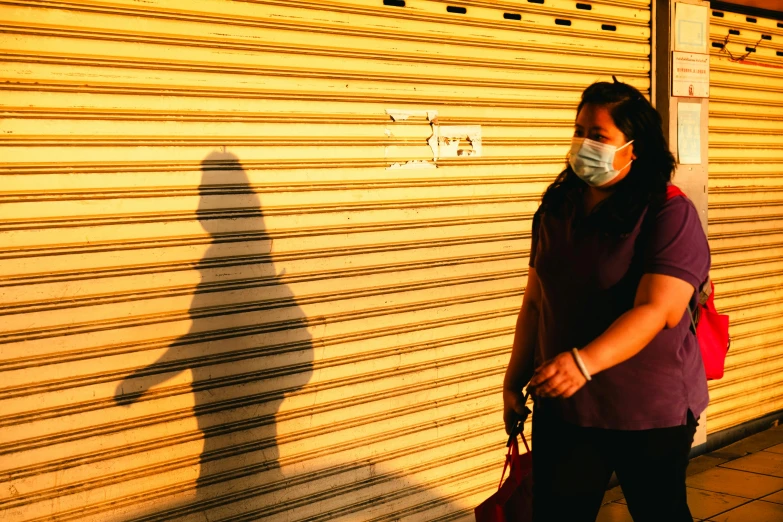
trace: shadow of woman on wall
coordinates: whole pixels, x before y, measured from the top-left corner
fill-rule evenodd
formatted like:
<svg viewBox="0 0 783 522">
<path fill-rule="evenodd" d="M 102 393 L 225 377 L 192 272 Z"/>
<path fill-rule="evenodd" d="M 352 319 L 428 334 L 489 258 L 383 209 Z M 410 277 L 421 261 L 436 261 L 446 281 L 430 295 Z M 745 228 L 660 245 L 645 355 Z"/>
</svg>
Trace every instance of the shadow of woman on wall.
<svg viewBox="0 0 783 522">
<path fill-rule="evenodd" d="M 159 414 L 181 407 L 183 394 L 192 393 L 194 403 L 192 411 L 199 429 L 179 437 L 175 444 L 189 444 L 196 449 L 203 440 L 203 447 L 198 458 L 190 452 L 172 449 L 174 469 L 199 468 L 194 499 L 192 482 L 183 482 L 179 491 L 158 501 L 159 507 L 141 519 L 165 520 L 189 514 L 211 511 L 220 517 L 263 508 L 285 487 L 279 461 L 278 410 L 284 398 L 302 388 L 311 379 L 313 354 L 307 319 L 274 262 L 261 204 L 238 157 L 229 153 L 212 153 L 202 161 L 197 220 L 210 237 L 209 246 L 195 268 L 199 273 L 199 280 L 188 312 L 191 323 L 188 333 L 176 339 L 157 361 L 128 375 L 118 387 L 115 397 L 117 404 L 127 406 L 139 401 L 152 400 L 159 402 Z M 164 384 L 187 369 L 193 376 L 189 385 L 168 386 Z M 163 438 L 180 431 L 175 422 L 159 426 Z"/>
</svg>

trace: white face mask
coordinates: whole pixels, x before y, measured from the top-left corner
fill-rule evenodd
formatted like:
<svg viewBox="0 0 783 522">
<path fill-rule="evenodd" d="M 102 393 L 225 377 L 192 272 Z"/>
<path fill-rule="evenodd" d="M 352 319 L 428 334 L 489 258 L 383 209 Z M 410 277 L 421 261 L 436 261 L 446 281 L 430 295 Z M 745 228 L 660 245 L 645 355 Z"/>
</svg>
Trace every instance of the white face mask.
<svg viewBox="0 0 783 522">
<path fill-rule="evenodd" d="M 592 187 L 600 187 L 609 183 L 617 177 L 621 171 L 631 164 L 632 160 L 622 168 L 615 170 L 613 166 L 616 152 L 631 144 L 633 140 L 620 147 L 599 142 L 584 138 L 573 138 L 569 158 L 569 163 L 575 174 Z"/>
</svg>

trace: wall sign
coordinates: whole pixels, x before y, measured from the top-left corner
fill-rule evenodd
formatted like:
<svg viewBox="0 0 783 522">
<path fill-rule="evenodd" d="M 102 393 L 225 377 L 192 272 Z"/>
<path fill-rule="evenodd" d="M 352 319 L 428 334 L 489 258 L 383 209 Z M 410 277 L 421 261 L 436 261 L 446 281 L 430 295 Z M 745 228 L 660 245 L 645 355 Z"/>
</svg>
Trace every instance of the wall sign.
<svg viewBox="0 0 783 522">
<path fill-rule="evenodd" d="M 685 52 L 674 51 L 673 56 L 672 65 L 673 69 L 672 74 L 673 83 L 672 90 L 672 95 L 676 97 L 698 97 L 705 98 L 709 97 L 709 55 Z"/>
<path fill-rule="evenodd" d="M 680 164 L 701 164 L 701 111 L 702 105 L 699 101 L 698 103 L 678 103 L 678 158 Z"/>
<path fill-rule="evenodd" d="M 708 10 L 707 6 L 679 3 L 675 3 L 675 51 L 691 52 L 698 53 L 707 54 L 709 49 L 707 48 L 709 28 L 708 23 Z"/>
</svg>

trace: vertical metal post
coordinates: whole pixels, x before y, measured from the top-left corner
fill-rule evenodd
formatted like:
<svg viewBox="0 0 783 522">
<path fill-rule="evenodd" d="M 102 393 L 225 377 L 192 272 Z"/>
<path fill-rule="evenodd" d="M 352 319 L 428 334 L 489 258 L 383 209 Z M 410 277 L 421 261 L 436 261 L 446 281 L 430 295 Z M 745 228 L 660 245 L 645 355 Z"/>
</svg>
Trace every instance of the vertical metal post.
<svg viewBox="0 0 783 522">
<path fill-rule="evenodd" d="M 700 0 L 656 0 L 653 23 L 653 36 L 655 48 L 653 55 L 654 104 L 662 116 L 664 133 L 668 139 L 670 148 L 678 162 L 676 172 L 673 180 L 688 196 L 696 206 L 706 234 L 708 219 L 708 146 L 709 100 L 705 98 L 688 98 L 672 96 L 672 53 L 675 48 L 675 3 L 681 3 L 699 5 L 709 7 L 709 2 Z M 677 125 L 678 103 L 701 103 L 701 123 L 700 127 L 701 149 L 701 165 L 680 165 L 679 160 Z M 698 446 L 706 443 L 706 430 L 707 422 L 706 413 L 701 416 L 693 445 Z"/>
</svg>

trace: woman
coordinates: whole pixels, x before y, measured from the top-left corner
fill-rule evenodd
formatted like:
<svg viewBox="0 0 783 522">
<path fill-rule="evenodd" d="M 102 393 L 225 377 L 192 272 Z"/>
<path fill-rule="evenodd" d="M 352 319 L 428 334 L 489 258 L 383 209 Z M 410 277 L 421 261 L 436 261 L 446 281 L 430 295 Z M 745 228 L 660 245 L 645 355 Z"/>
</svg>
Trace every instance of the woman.
<svg viewBox="0 0 783 522">
<path fill-rule="evenodd" d="M 686 307 L 696 303 L 697 289 L 707 277 L 711 256 L 696 208 L 683 196 L 666 200 L 666 190 L 676 164 L 663 136 L 660 116 L 636 88 L 616 81 L 596 83 L 585 90 L 578 108 L 568 166 L 547 190 L 534 218 L 529 275 L 504 384 L 504 421 L 509 432 L 524 410 L 522 389 L 527 384 L 536 397 L 533 424 L 534 521 L 595 521 L 611 473 L 616 472 L 634 521 L 692 521 L 686 498 L 685 473 L 698 418 L 708 403 L 706 377 Z"/>
</svg>

